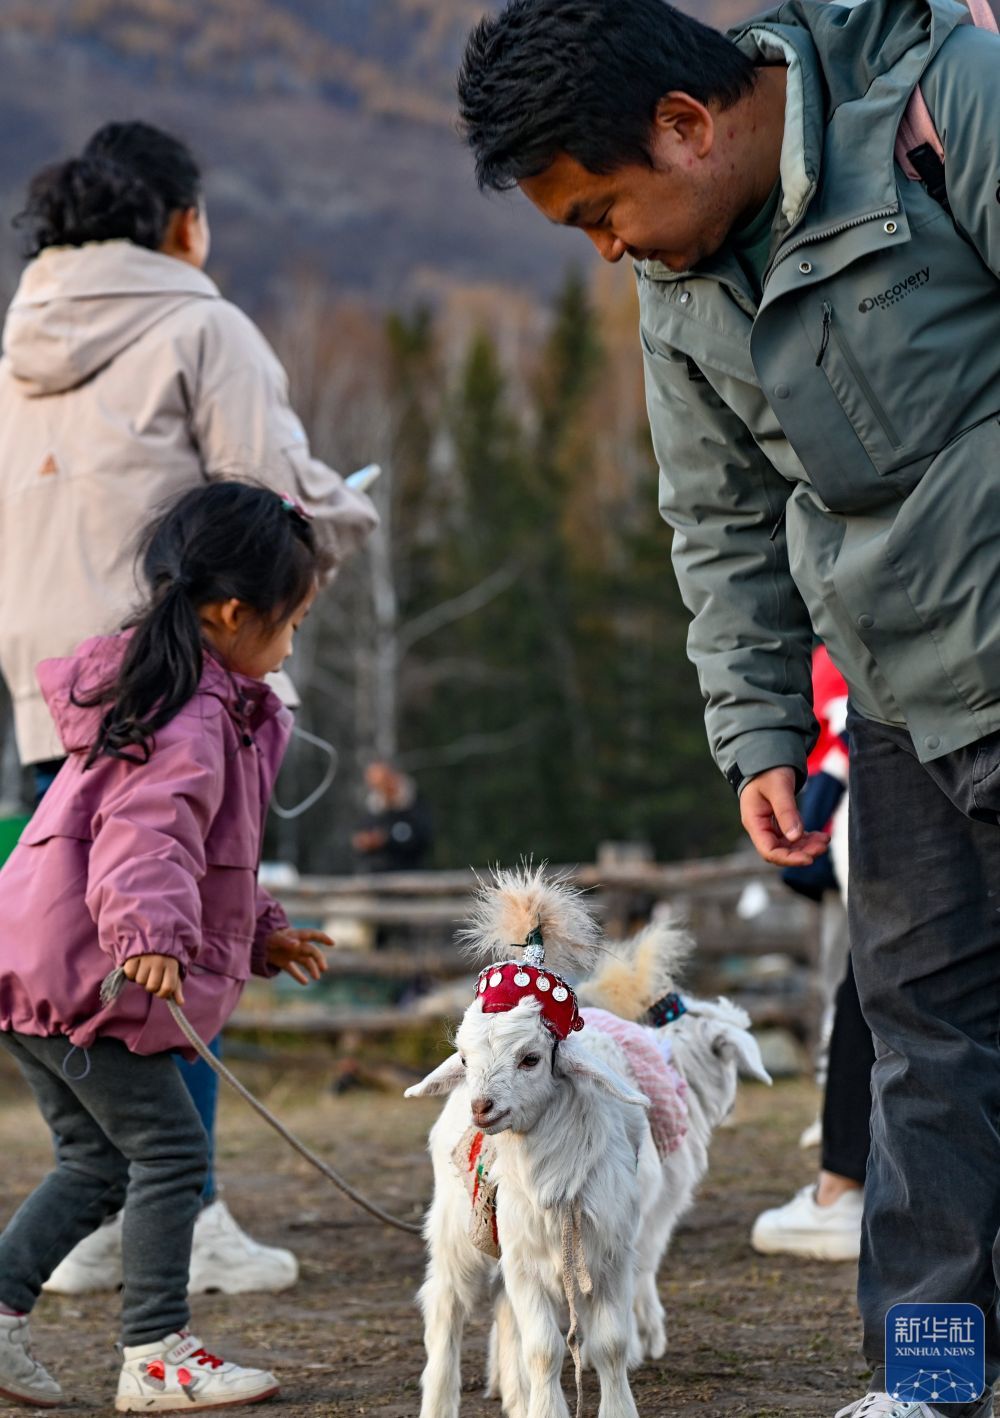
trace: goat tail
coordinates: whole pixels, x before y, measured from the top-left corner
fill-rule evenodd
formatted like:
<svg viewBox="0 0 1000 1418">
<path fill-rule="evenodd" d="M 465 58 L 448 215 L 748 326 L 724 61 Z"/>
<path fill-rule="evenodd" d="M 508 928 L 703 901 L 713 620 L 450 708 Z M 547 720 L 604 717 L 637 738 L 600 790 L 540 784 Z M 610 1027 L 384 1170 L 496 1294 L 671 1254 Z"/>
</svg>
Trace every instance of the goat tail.
<svg viewBox="0 0 1000 1418">
<path fill-rule="evenodd" d="M 642 1019 L 652 1004 L 677 987 L 677 976 L 693 949 L 693 939 L 675 921 L 653 922 L 629 940 L 609 946 L 605 957 L 579 990 L 581 1004 L 603 1008 L 625 1020 L 636 1022 Z"/>
</svg>

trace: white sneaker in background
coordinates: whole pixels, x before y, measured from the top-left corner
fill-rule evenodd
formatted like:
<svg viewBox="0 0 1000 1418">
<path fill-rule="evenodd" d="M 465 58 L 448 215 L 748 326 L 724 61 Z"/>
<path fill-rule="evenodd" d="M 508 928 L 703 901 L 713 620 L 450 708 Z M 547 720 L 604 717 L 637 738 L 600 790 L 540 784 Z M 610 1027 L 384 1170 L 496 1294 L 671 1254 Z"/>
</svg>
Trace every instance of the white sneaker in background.
<svg viewBox="0 0 1000 1418">
<path fill-rule="evenodd" d="M 277 1292 L 291 1287 L 298 1279 L 299 1267 L 295 1256 L 288 1250 L 262 1245 L 246 1234 L 236 1222 L 223 1201 L 217 1200 L 201 1211 L 195 1226 L 188 1293 L 197 1294 L 215 1291 L 227 1294 L 254 1292 Z"/>
<path fill-rule="evenodd" d="M 820 1146 L 822 1139 L 822 1119 L 818 1117 L 804 1129 L 800 1136 L 798 1145 L 802 1150 Z"/>
<path fill-rule="evenodd" d="M 26 1316 L 0 1315 L 0 1398 L 35 1408 L 54 1408 L 63 1400 L 62 1388 L 33 1356 L 30 1347 L 28 1320 Z"/>
<path fill-rule="evenodd" d="M 789 1254 L 817 1260 L 856 1260 L 860 1252 L 861 1221 L 863 1208 L 863 1190 L 859 1188 L 845 1192 L 831 1205 L 819 1206 L 815 1198 L 815 1186 L 811 1184 L 801 1189 L 790 1202 L 781 1207 L 764 1211 L 755 1221 L 751 1236 L 753 1249 L 765 1254 Z"/>
<path fill-rule="evenodd" d="M 113 1291 L 121 1287 L 123 1281 L 121 1252 L 122 1240 L 122 1216 L 120 1212 L 83 1239 L 64 1259 L 42 1287 L 47 1292 L 65 1295 L 74 1295 L 103 1291 Z"/>
<path fill-rule="evenodd" d="M 258 1402 L 279 1393 L 279 1383 L 270 1372 L 244 1368 L 223 1360 L 207 1351 L 200 1340 L 185 1330 L 167 1336 L 159 1342 L 122 1348 L 123 1360 L 115 1403 L 117 1412 L 185 1411 L 196 1412 L 209 1408 Z"/>
</svg>

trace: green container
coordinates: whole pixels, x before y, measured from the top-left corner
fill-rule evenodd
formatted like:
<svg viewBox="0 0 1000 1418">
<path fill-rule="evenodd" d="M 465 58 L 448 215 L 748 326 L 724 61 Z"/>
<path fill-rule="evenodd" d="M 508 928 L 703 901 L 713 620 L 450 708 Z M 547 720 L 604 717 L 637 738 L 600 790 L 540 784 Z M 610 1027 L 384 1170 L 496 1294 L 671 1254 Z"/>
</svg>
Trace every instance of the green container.
<svg viewBox="0 0 1000 1418">
<path fill-rule="evenodd" d="M 13 816 L 15 817 L 0 818 L 0 865 L 2 865 L 11 854 L 29 820 L 28 816 Z"/>
</svg>

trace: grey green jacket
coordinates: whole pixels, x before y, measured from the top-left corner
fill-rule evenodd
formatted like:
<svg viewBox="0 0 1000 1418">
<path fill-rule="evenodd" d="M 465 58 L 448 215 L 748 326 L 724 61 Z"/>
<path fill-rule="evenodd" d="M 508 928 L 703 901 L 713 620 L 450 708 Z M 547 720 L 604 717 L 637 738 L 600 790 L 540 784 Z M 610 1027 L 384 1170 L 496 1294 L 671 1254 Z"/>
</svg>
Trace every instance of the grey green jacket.
<svg viewBox="0 0 1000 1418">
<path fill-rule="evenodd" d="M 682 594 L 693 616 L 688 646 L 706 696 L 709 737 L 718 763 L 735 787 L 770 767 L 788 764 L 801 772 L 814 734 L 809 685 L 813 626 L 849 683 L 853 703 L 868 718 L 908 726 L 922 760 L 936 757 L 1000 728 L 1000 127 L 1000 39 L 964 24 L 968 11 L 949 0 L 868 0 L 852 9 L 813 0 L 792 0 L 732 35 L 748 55 L 789 63 L 779 234 L 759 305 L 728 249 L 681 276 L 652 261 L 636 265 L 649 414 L 661 476 L 661 511 L 674 530 L 673 559 Z M 893 148 L 900 117 L 918 79 L 945 145 L 947 185 L 953 217 L 894 165 Z"/>
</svg>

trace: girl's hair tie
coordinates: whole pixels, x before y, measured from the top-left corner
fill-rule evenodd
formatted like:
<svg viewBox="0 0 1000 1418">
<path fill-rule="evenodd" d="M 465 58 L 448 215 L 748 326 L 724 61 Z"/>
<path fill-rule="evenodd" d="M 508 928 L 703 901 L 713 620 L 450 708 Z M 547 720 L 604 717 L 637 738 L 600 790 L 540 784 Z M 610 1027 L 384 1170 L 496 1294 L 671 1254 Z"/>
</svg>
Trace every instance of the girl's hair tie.
<svg viewBox="0 0 1000 1418">
<path fill-rule="evenodd" d="M 292 514 L 303 522 L 307 524 L 311 523 L 313 519 L 311 514 L 305 509 L 299 501 L 286 492 L 283 492 L 279 494 L 284 509 Z"/>
</svg>

